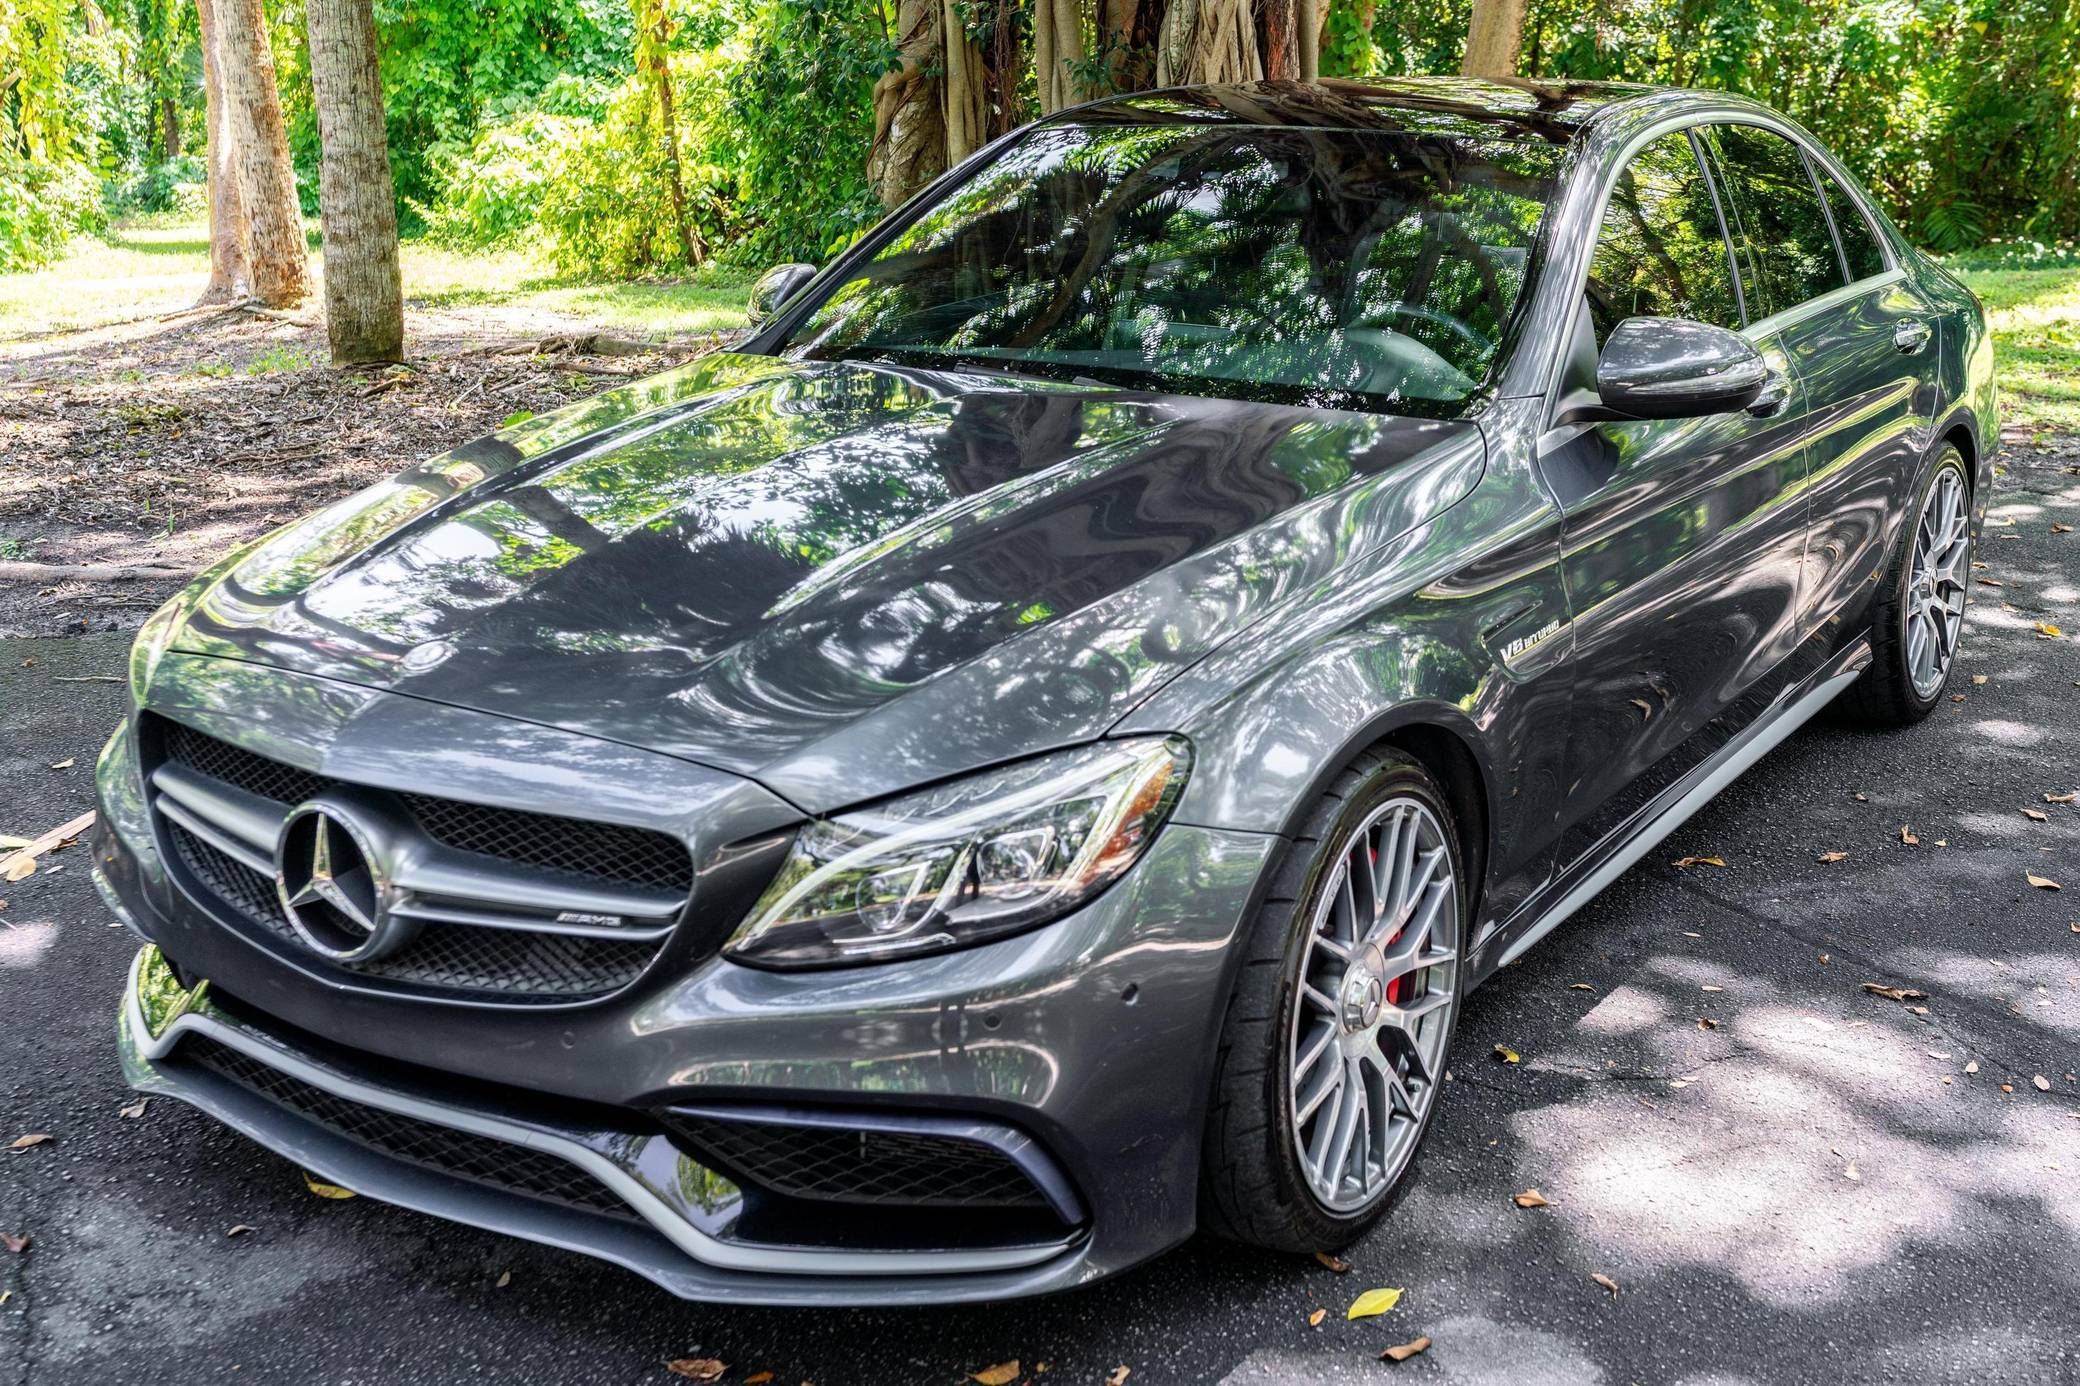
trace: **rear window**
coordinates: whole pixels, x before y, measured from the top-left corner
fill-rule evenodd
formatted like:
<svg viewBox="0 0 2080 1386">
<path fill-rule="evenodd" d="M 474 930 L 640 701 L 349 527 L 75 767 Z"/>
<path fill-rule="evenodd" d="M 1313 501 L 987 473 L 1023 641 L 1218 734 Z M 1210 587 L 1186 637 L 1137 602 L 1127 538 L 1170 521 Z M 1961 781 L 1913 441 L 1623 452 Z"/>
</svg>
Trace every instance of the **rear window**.
<svg viewBox="0 0 2080 1386">
<path fill-rule="evenodd" d="M 1830 225 L 1803 155 L 1796 145 L 1769 129 L 1735 124 L 1712 127 L 1718 156 L 1756 283 L 1748 286 L 1751 320 L 1778 313 L 1842 287 L 1845 280 Z"/>
<path fill-rule="evenodd" d="M 1556 146 L 1431 133 L 1192 124 L 1040 125 L 936 201 L 811 311 L 781 350 L 788 357 L 878 359 L 927 366 L 980 366 L 1153 389 L 1439 416 L 1455 416 L 1488 376 L 1526 279 L 1531 247 L 1552 196 L 1561 152 Z"/>
</svg>

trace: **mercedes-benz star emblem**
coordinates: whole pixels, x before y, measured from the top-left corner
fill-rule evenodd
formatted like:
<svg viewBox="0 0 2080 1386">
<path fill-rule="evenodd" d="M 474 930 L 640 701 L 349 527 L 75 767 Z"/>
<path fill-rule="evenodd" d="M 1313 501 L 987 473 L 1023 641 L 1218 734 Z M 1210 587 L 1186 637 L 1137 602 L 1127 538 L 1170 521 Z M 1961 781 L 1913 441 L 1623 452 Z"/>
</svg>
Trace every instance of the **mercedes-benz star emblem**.
<svg viewBox="0 0 2080 1386">
<path fill-rule="evenodd" d="M 285 918 L 307 946 L 335 962 L 368 962 L 398 948 L 404 941 L 406 923 L 389 912 L 391 886 L 381 873 L 369 832 L 338 805 L 318 801 L 297 807 L 283 824 L 276 842 L 276 888 Z"/>
</svg>

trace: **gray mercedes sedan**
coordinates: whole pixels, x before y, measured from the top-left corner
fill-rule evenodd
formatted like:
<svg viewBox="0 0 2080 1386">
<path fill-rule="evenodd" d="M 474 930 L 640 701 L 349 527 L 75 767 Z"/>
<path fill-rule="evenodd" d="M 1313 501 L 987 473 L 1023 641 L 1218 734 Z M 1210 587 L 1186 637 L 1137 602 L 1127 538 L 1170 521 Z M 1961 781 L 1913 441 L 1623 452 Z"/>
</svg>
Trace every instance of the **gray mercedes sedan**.
<svg viewBox="0 0 2080 1386">
<path fill-rule="evenodd" d="M 728 351 L 465 445 L 233 553 L 147 622 L 130 664 L 131 712 L 100 758 L 96 874 L 111 909 L 143 937 L 119 1020 L 129 1082 L 197 1106 L 325 1179 L 376 1198 L 609 1259 L 690 1298 L 760 1303 L 939 1303 L 1056 1291 L 1123 1270 L 1205 1229 L 1268 1249 L 1329 1251 L 1388 1209 L 1437 1110 L 1464 1001 L 1825 704 L 1880 727 L 1925 717 L 1952 674 L 1996 434 L 1989 339 L 1979 307 L 1804 130 L 1753 102 L 1677 90 L 1441 80 L 1191 89 L 1120 97 L 1055 115 L 978 152 L 825 267 L 783 266 L 760 283 L 754 335 Z"/>
</svg>

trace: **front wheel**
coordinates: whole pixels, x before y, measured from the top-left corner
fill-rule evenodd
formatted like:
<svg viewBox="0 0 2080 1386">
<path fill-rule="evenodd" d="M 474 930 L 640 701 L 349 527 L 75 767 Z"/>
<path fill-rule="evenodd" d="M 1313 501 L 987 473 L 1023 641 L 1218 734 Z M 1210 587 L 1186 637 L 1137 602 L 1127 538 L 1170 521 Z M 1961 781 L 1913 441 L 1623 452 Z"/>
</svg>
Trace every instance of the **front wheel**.
<svg viewBox="0 0 2080 1386">
<path fill-rule="evenodd" d="M 1421 765 L 1390 750 L 1362 756 L 1318 802 L 1292 846 L 1249 938 L 1225 1019 L 1202 1167 L 1202 1220 L 1211 1231 L 1258 1246 L 1301 1252 L 1340 1248 L 1384 1212 L 1401 1184 L 1436 1106 L 1457 1014 L 1467 896 L 1451 811 L 1437 783 Z"/>
<path fill-rule="evenodd" d="M 1841 698 L 1843 709 L 1854 721 L 1876 726 L 1908 726 L 1923 720 L 1935 707 L 1953 669 L 1961 637 L 1970 575 L 1971 528 L 1969 483 L 1963 459 L 1954 447 L 1946 447 L 1917 497 L 1912 524 L 1896 548 L 1874 609 L 1871 637 L 1873 662 Z"/>
</svg>

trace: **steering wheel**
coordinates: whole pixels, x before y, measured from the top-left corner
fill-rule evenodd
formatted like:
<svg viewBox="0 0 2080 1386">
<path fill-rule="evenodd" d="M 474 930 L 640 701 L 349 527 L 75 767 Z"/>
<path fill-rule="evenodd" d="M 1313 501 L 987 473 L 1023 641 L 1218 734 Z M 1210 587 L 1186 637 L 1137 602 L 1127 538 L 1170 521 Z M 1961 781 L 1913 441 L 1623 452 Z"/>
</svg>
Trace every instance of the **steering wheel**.
<svg viewBox="0 0 2080 1386">
<path fill-rule="evenodd" d="M 1492 339 L 1474 329 L 1455 316 L 1417 305 L 1395 304 L 1367 314 L 1356 326 L 1393 330 L 1392 321 L 1396 319 L 1438 327 L 1463 340 L 1475 349 L 1476 355 L 1484 357 L 1496 346 Z"/>
</svg>

